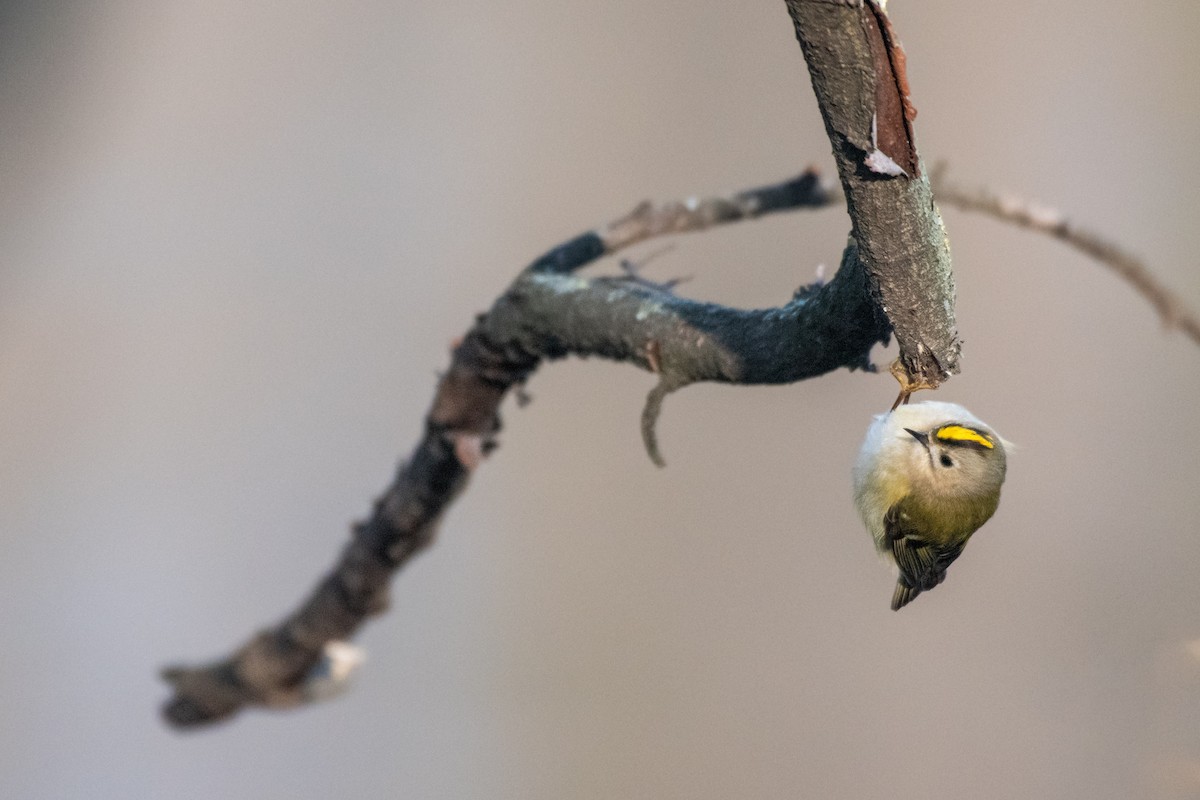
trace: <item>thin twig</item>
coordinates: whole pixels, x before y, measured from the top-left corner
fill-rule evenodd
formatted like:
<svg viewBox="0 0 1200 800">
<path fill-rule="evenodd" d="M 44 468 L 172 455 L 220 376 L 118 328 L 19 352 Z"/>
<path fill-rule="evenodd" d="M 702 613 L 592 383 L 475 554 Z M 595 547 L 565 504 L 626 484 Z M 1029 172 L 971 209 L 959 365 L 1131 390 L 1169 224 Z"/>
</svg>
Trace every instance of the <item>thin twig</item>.
<svg viewBox="0 0 1200 800">
<path fill-rule="evenodd" d="M 982 188 L 966 189 L 949 182 L 945 179 L 946 166 L 939 163 L 931 173 L 936 202 L 962 210 L 977 212 L 1014 225 L 1055 237 L 1106 266 L 1127 282 L 1154 306 L 1166 328 L 1180 330 L 1200 345 L 1200 318 L 1150 271 L 1142 260 L 1096 233 L 1076 225 L 1055 209 L 1037 203 L 1007 195 L 1001 196 Z"/>
</svg>

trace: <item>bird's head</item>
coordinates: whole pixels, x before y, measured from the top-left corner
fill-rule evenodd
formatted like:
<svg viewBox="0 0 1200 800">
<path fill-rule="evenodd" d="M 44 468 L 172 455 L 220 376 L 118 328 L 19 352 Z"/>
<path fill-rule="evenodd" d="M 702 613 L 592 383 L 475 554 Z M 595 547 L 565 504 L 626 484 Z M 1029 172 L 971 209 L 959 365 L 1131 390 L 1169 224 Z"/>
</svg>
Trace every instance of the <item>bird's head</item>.
<svg viewBox="0 0 1200 800">
<path fill-rule="evenodd" d="M 938 495 L 945 497 L 986 496 L 998 493 L 1006 472 L 1006 453 L 1004 440 L 988 428 L 975 420 L 965 421 L 951 418 L 941 420 L 931 425 L 902 428 L 912 442 L 912 459 L 917 477 Z"/>
</svg>

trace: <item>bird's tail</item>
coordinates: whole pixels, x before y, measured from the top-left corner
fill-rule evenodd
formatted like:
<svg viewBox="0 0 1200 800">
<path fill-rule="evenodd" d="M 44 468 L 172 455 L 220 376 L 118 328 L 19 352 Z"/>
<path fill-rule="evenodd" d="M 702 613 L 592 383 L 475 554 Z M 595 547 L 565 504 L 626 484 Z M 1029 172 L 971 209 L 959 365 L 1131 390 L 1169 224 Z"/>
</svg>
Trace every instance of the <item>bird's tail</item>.
<svg viewBox="0 0 1200 800">
<path fill-rule="evenodd" d="M 898 610 L 912 601 L 921 593 L 921 589 L 906 585 L 906 584 L 898 580 L 891 603 L 891 609 L 894 611 Z"/>
</svg>

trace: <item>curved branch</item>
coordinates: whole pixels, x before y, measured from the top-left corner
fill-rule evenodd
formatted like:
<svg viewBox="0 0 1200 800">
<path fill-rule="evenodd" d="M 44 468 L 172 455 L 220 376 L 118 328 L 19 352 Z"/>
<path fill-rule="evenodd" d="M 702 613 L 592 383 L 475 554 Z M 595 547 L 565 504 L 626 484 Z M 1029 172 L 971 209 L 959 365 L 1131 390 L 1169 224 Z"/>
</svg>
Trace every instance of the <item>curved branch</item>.
<svg viewBox="0 0 1200 800">
<path fill-rule="evenodd" d="M 285 707 L 316 699 L 316 679 L 329 674 L 330 647 L 352 635 L 368 617 L 385 609 L 390 579 L 397 570 L 432 541 L 442 513 L 465 487 L 472 470 L 494 445 L 500 403 L 509 390 L 522 385 L 542 360 L 575 355 L 625 360 L 659 374 L 661 386 L 677 387 L 702 380 L 752 384 L 792 382 L 841 367 L 866 368 L 872 344 L 887 339 L 889 323 L 874 302 L 853 241 L 846 249 L 839 271 L 828 284 L 805 287 L 780 308 L 746 311 L 676 297 L 667 289 L 628 277 L 583 279 L 573 273 L 600 257 L 656 235 L 697 230 L 781 210 L 828 205 L 834 198 L 810 170 L 794 180 L 729 197 L 653 206 L 646 204 L 605 228 L 574 238 L 537 259 L 475 324 L 454 351 L 451 366 L 439 382 L 422 439 L 365 521 L 356 525 L 338 563 L 297 610 L 272 629 L 261 632 L 229 657 L 199 667 L 171 667 L 163 673 L 176 692 L 162 709 L 168 722 L 183 728 L 225 719 L 247 705 Z"/>
</svg>

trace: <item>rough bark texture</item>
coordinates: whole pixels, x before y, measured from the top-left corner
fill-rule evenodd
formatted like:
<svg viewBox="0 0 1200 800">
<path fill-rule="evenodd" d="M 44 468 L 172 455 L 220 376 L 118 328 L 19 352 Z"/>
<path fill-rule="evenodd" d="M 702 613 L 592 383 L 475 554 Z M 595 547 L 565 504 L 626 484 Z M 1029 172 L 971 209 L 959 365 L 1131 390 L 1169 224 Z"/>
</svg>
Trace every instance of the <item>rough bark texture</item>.
<svg viewBox="0 0 1200 800">
<path fill-rule="evenodd" d="M 890 319 L 900 348 L 900 360 L 913 387 L 935 387 L 958 370 L 960 347 L 954 316 L 954 286 L 947 238 L 916 149 L 912 123 L 916 113 L 909 98 L 904 55 L 885 15 L 874 2 L 788 0 L 788 5 L 832 146 L 853 226 L 852 231 L 880 304 Z"/>
<path fill-rule="evenodd" d="M 369 616 L 386 608 L 389 580 L 408 559 L 431 542 L 442 513 L 465 487 L 471 471 L 493 446 L 501 400 L 543 361 L 572 354 L 626 360 L 660 375 L 643 413 L 643 431 L 651 455 L 659 461 L 652 427 L 665 394 L 681 386 L 703 380 L 748 384 L 783 383 L 819 375 L 839 367 L 867 367 L 870 348 L 895 328 L 910 385 L 936 385 L 957 368 L 958 348 L 953 319 L 953 288 L 944 233 L 913 143 L 902 56 L 882 12 L 872 4 L 788 1 L 834 151 L 854 228 L 838 272 L 828 284 L 805 287 L 779 308 L 748 311 L 684 299 L 637 277 L 583 279 L 574 271 L 602 256 L 652 236 L 701 229 L 778 210 L 825 205 L 835 199 L 810 172 L 790 182 L 726 197 L 657 206 L 644 205 L 604 229 L 574 238 L 531 264 L 464 337 L 437 389 L 422 438 L 366 521 L 357 525 L 338 563 L 295 612 L 227 657 L 206 665 L 164 670 L 176 693 L 163 708 L 169 722 L 184 728 L 227 718 L 246 705 L 290 706 L 314 699 L 316 677 L 332 643 L 348 638 Z"/>
</svg>

